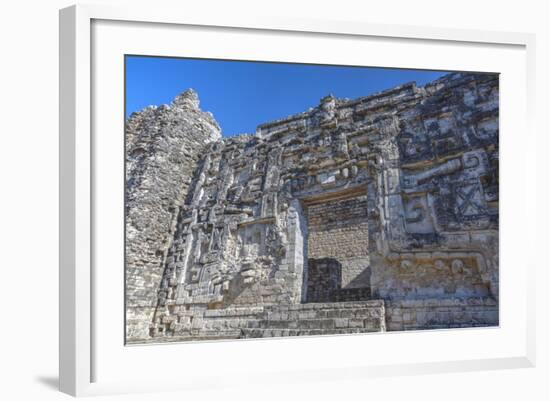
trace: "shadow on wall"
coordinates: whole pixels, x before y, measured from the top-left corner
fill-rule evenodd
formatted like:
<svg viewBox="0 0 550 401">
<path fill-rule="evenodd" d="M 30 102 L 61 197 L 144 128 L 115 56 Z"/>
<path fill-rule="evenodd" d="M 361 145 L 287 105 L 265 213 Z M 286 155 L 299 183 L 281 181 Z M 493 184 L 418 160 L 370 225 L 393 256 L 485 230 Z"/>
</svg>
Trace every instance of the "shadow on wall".
<svg viewBox="0 0 550 401">
<path fill-rule="evenodd" d="M 363 288 L 365 285 L 365 283 L 370 283 L 371 281 L 371 269 L 372 268 L 368 267 L 365 269 L 350 282 L 346 285 L 346 288 L 352 289 L 357 288 Z"/>
<path fill-rule="evenodd" d="M 364 284 L 370 282 L 371 268 L 364 269 L 360 274 L 344 287 L 342 287 L 342 265 L 337 259 L 331 258 L 308 258 L 308 267 L 306 303 L 365 301 L 371 299 L 371 291 L 369 286 Z"/>
<path fill-rule="evenodd" d="M 342 264 L 337 260 L 333 258 L 310 258 L 308 261 L 308 266 L 306 302 L 331 302 L 334 293 L 340 289 L 341 289 L 342 277 Z"/>
</svg>

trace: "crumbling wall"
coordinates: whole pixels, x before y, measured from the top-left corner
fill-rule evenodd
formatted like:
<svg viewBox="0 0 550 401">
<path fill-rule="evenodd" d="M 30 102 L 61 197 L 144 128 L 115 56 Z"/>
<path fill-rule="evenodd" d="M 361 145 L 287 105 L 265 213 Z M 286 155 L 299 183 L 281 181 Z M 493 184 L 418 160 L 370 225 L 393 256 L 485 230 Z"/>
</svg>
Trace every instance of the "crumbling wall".
<svg viewBox="0 0 550 401">
<path fill-rule="evenodd" d="M 149 329 L 158 301 L 158 294 L 166 260 L 166 252 L 172 240 L 174 222 L 178 214 L 180 204 L 186 194 L 198 160 L 206 144 L 221 138 L 219 127 L 211 115 L 200 111 L 198 97 L 193 91 L 189 90 L 174 99 L 171 104 L 158 107 L 149 107 L 140 112 L 132 114 L 126 122 L 126 197 L 125 201 L 126 231 L 125 253 L 126 257 L 126 335 L 131 338 L 148 338 Z"/>
</svg>

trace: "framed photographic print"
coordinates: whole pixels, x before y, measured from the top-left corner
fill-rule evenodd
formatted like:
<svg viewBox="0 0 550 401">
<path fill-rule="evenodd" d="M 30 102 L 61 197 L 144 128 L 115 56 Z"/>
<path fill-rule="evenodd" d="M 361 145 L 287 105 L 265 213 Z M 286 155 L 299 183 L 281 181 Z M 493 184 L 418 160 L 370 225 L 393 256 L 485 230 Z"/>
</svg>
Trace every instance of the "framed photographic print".
<svg viewBox="0 0 550 401">
<path fill-rule="evenodd" d="M 529 238 L 534 212 L 528 199 L 535 186 L 531 175 L 533 134 L 529 125 L 532 109 L 534 39 L 530 35 L 285 19 L 190 16 L 148 10 L 77 6 L 60 11 L 61 145 L 60 390 L 76 395 L 240 385 L 251 379 L 257 383 L 290 382 L 298 374 L 302 380 L 395 374 L 531 366 L 534 362 L 532 267 L 534 259 Z"/>
</svg>

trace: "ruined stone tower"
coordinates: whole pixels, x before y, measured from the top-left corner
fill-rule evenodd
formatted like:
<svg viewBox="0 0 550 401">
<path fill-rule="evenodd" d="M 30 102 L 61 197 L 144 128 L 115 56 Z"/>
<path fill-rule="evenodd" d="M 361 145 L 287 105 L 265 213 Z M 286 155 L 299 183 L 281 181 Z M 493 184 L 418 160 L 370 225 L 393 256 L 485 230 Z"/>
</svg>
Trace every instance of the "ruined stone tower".
<svg viewBox="0 0 550 401">
<path fill-rule="evenodd" d="M 134 342 L 215 338 L 239 338 L 498 325 L 498 74 L 450 74 L 421 88 L 411 83 L 353 101 L 326 96 L 315 109 L 259 126 L 255 134 L 221 138 L 220 129 L 211 114 L 200 111 L 197 95 L 189 89 L 168 105 L 133 113 L 126 123 L 126 279 L 127 341 Z"/>
</svg>

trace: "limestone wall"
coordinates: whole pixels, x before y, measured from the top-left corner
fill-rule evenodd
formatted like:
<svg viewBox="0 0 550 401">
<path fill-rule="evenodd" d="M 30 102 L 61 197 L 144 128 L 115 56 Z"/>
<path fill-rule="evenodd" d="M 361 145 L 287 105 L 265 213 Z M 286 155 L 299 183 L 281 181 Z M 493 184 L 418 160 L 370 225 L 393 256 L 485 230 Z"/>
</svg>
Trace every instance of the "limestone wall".
<svg viewBox="0 0 550 401">
<path fill-rule="evenodd" d="M 428 329 L 465 328 L 474 327 L 497 326 L 499 322 L 499 313 L 498 304 L 493 298 L 487 297 L 479 298 L 442 298 L 414 300 L 386 301 L 385 309 L 387 330 L 392 331 Z"/>
<path fill-rule="evenodd" d="M 220 129 L 211 115 L 200 111 L 197 95 L 192 91 L 188 91 L 177 97 L 170 105 L 148 108 L 138 113 L 132 114 L 126 123 L 126 253 L 126 332 L 128 337 L 147 338 L 149 334 L 149 327 L 158 302 L 158 294 L 165 265 L 166 252 L 172 240 L 173 228 L 179 210 L 179 206 L 186 193 L 198 160 L 206 144 L 220 138 Z"/>
<path fill-rule="evenodd" d="M 192 125 L 192 119 L 205 114 L 187 114 L 200 143 L 195 153 L 185 153 L 184 162 L 166 173 L 153 167 L 149 176 L 162 199 L 162 213 L 148 215 L 152 233 L 133 222 L 129 228 L 128 265 L 131 301 L 149 300 L 158 288 L 158 306 L 150 324 L 152 336 L 167 337 L 186 333 L 190 325 L 209 324 L 209 310 L 252 310 L 256 308 L 281 308 L 302 303 L 380 300 L 388 303 L 388 329 L 434 327 L 434 321 L 446 321 L 449 327 L 474 321 L 461 319 L 458 309 L 440 310 L 433 321 L 425 303 L 482 299 L 485 320 L 475 324 L 498 325 L 498 74 L 451 74 L 420 88 L 412 82 L 368 97 L 351 100 L 327 96 L 312 110 L 259 126 L 256 134 L 218 139 L 214 121 L 206 118 Z M 143 130 L 162 145 L 173 136 L 171 128 L 144 128 L 130 119 L 129 142 Z M 129 150 L 129 166 L 149 165 L 138 160 L 155 152 Z M 157 210 L 157 206 L 143 206 L 154 199 L 143 195 L 146 203 L 129 202 L 128 216 L 133 216 L 132 208 Z M 420 314 L 411 320 L 400 303 L 410 301 Z M 145 240 L 151 253 L 143 257 L 143 249 L 132 245 Z M 172 156 L 172 146 L 159 146 Z M 243 337 L 246 327 L 236 323 Z M 130 221 L 146 222 L 141 217 Z"/>
<path fill-rule="evenodd" d="M 337 299 L 344 300 L 346 292 L 340 289 L 353 289 L 364 288 L 370 290 L 370 276 L 368 248 L 367 196 L 359 194 L 353 197 L 338 200 L 330 200 L 309 205 L 305 209 L 308 230 L 307 253 L 308 286 L 307 291 L 307 302 L 329 302 Z"/>
</svg>

